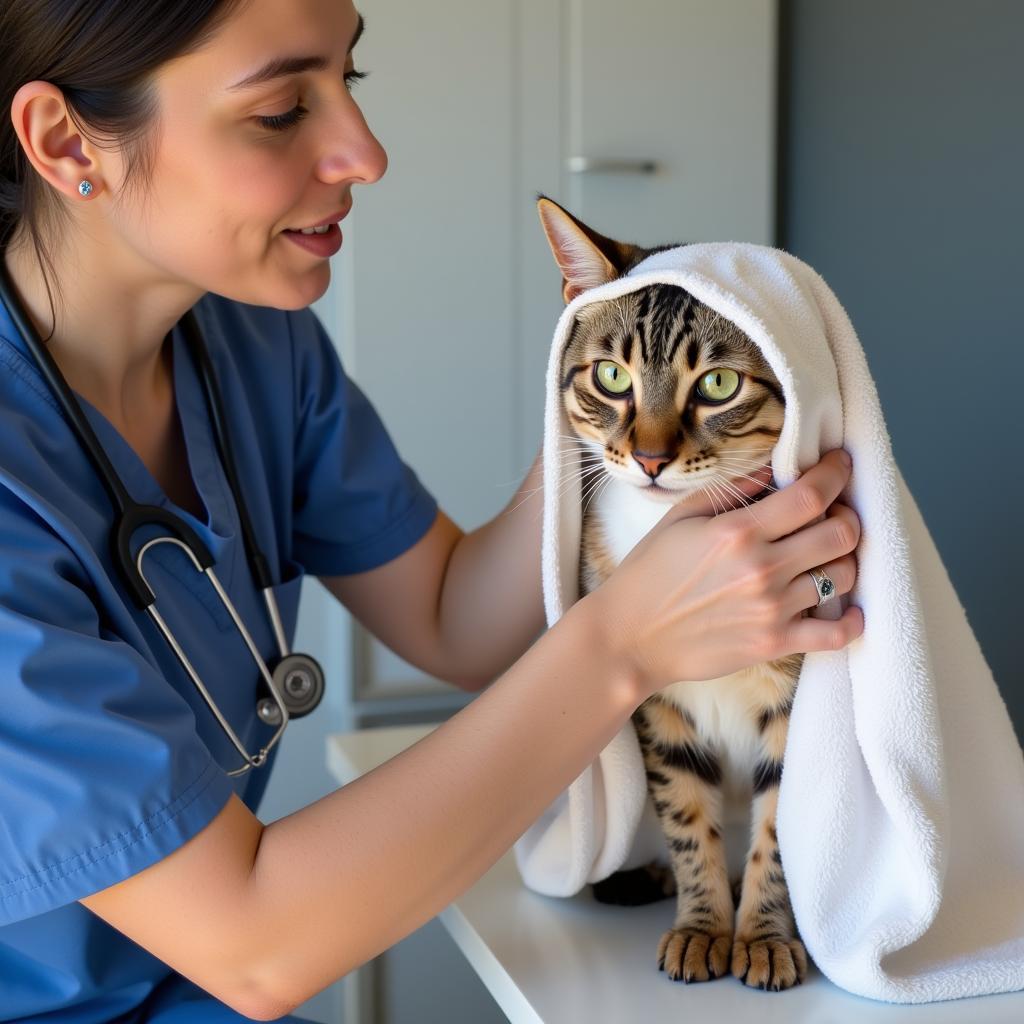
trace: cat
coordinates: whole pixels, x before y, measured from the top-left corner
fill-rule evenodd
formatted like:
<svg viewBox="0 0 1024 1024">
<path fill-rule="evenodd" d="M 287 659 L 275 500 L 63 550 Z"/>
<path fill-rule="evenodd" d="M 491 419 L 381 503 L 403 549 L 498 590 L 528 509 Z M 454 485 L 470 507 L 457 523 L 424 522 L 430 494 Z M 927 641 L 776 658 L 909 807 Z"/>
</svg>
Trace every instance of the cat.
<svg viewBox="0 0 1024 1024">
<path fill-rule="evenodd" d="M 676 500 L 703 488 L 715 503 L 730 491 L 729 480 L 742 477 L 768 461 L 783 424 L 785 401 L 781 386 L 759 349 L 738 327 L 676 285 L 653 285 L 579 309 L 561 360 L 560 388 L 581 480 L 583 509 L 579 586 L 581 596 L 595 590 Z M 807 972 L 806 952 L 798 936 L 778 847 L 775 816 L 789 716 L 804 655 L 795 654 L 709 681 L 672 683 L 637 708 L 632 719 L 644 758 L 649 792 L 671 856 L 671 874 L 657 867 L 613 876 L 595 887 L 595 896 L 606 902 L 650 902 L 649 896 L 623 893 L 623 883 L 641 876 L 659 899 L 671 894 L 674 877 L 677 906 L 674 923 L 658 942 L 657 964 L 672 980 L 701 981 L 731 973 L 751 987 L 779 990 L 801 983 Z M 563 299 L 567 304 L 580 292 L 622 276 L 651 254 L 674 246 L 647 249 L 603 237 L 543 195 L 537 198 L 541 222 L 563 279 Z M 751 838 L 742 878 L 730 885 L 723 839 L 723 802 L 727 797 L 751 807 Z"/>
</svg>

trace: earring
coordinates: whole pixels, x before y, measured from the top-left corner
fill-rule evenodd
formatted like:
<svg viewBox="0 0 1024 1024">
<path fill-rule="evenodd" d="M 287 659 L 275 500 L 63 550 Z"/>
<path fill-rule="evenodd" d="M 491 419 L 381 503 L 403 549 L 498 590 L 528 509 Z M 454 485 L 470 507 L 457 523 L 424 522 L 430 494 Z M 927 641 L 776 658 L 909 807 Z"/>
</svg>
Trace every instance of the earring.
<svg viewBox="0 0 1024 1024">
<path fill-rule="evenodd" d="M 87 197 L 93 190 L 93 184 L 87 179 L 83 179 L 78 186 L 78 191 L 83 197 Z"/>
</svg>

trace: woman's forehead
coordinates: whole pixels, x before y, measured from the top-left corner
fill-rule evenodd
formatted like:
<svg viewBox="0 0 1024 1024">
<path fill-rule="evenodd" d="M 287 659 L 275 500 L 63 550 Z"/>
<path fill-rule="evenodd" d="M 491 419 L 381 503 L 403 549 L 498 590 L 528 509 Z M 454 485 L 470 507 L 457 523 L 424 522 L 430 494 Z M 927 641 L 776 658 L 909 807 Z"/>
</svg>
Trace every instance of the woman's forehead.
<svg viewBox="0 0 1024 1024">
<path fill-rule="evenodd" d="M 165 86 L 222 98 L 228 101 L 239 99 L 267 84 L 303 70 L 321 70 L 351 47 L 362 31 L 362 18 L 351 0 L 242 0 L 202 47 L 163 66 L 158 76 Z M 321 57 L 319 65 L 312 61 Z"/>
</svg>

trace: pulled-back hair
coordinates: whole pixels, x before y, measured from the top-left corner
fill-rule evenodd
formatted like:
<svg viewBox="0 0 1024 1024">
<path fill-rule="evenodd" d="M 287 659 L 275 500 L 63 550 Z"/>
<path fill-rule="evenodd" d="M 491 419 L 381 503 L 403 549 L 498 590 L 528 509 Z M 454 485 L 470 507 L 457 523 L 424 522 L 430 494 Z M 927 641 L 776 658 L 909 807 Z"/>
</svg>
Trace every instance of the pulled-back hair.
<svg viewBox="0 0 1024 1024">
<path fill-rule="evenodd" d="M 61 291 L 54 269 L 51 245 L 68 226 L 67 210 L 49 184 L 34 170 L 17 137 L 10 113 L 15 93 L 27 82 L 41 79 L 61 89 L 76 128 L 96 146 L 111 145 L 122 151 L 125 170 L 124 191 L 143 187 L 150 181 L 156 148 L 158 104 L 152 75 L 164 63 L 200 49 L 244 0 L 0 0 L 0 251 L 22 231 L 33 241 L 54 314 L 53 298 L 44 265 L 52 271 L 59 296 Z"/>
</svg>

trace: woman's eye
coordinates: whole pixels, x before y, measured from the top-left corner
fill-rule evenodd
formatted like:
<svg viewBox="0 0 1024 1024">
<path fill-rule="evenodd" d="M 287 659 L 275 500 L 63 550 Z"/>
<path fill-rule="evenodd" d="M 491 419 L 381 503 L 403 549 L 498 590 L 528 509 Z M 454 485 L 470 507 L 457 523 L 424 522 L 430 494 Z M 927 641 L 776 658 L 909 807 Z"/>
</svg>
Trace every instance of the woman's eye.
<svg viewBox="0 0 1024 1024">
<path fill-rule="evenodd" d="M 627 370 L 612 361 L 605 360 L 598 363 L 595 369 L 595 378 L 600 388 L 610 394 L 618 396 L 627 393 L 631 387 L 631 377 Z"/>
<path fill-rule="evenodd" d="M 283 131 L 295 126 L 308 113 L 308 109 L 299 104 L 290 111 L 279 115 L 259 116 L 258 120 L 264 128 L 273 131 Z M 357 82 L 367 77 L 371 72 L 352 70 L 345 73 L 344 78 L 347 89 L 351 92 Z"/>
<path fill-rule="evenodd" d="M 734 370 L 726 368 L 720 368 L 705 373 L 698 383 L 697 388 L 699 394 L 703 397 L 712 401 L 721 401 L 732 397 L 737 390 L 740 382 L 739 374 Z"/>
<path fill-rule="evenodd" d="M 345 82 L 350 91 L 354 88 L 355 84 L 365 78 L 371 73 L 369 71 L 365 71 L 351 70 L 353 71 L 346 72 L 344 76 Z"/>
<path fill-rule="evenodd" d="M 308 113 L 307 109 L 299 104 L 291 111 L 278 115 L 260 116 L 258 120 L 264 128 L 274 131 L 283 131 L 294 126 Z"/>
</svg>

